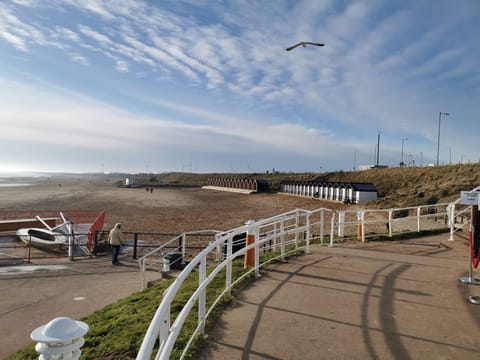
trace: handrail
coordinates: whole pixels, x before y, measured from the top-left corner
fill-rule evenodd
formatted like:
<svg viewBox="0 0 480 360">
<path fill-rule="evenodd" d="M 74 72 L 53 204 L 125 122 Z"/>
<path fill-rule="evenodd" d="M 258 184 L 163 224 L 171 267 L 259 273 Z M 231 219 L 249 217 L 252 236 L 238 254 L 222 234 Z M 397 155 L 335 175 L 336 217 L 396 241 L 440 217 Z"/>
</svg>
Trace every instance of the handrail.
<svg viewBox="0 0 480 360">
<path fill-rule="evenodd" d="M 136 260 L 139 266 L 141 278 L 142 290 L 145 288 L 145 281 L 144 274 L 146 270 L 146 259 L 160 252 L 172 244 L 181 239 L 185 239 L 187 235 L 195 235 L 212 234 L 216 234 L 221 232 L 218 230 L 201 230 L 195 231 L 184 232 L 180 234 L 169 240 L 157 248 L 151 251 Z M 185 256 L 185 249 L 186 245 L 185 241 L 182 241 L 182 260 Z"/>
<path fill-rule="evenodd" d="M 212 242 L 204 249 L 188 264 L 166 291 L 148 329 L 143 342 L 137 355 L 137 359 L 150 359 L 153 348 L 160 335 L 160 348 L 156 358 L 159 359 L 168 359 L 177 337 L 185 320 L 191 309 L 212 279 L 222 270 L 227 266 L 227 273 L 233 259 L 243 254 L 250 249 L 255 249 L 255 257 L 259 257 L 259 247 L 263 244 L 279 236 L 285 241 L 285 237 L 306 230 L 306 226 L 297 226 L 291 229 L 283 229 L 278 233 L 274 233 L 266 236 L 252 244 L 248 245 L 232 254 L 232 245 L 233 237 L 237 235 L 252 231 L 251 225 L 245 225 L 223 233 L 216 234 L 216 240 Z M 199 285 L 171 326 L 169 326 L 170 320 L 170 305 L 178 291 L 190 273 L 200 265 L 200 274 L 205 274 L 206 260 L 208 254 L 224 244 L 227 242 L 227 257 L 222 261 L 217 264 L 208 277 L 203 278 Z M 298 209 L 260 221 L 254 225 L 256 234 L 260 228 L 271 226 L 276 223 L 294 220 L 301 214 L 308 217 L 312 212 Z M 227 283 L 231 286 L 231 280 L 227 279 Z M 256 266 L 254 270 L 258 270 Z M 225 291 L 229 291 L 228 287 Z"/>
<path fill-rule="evenodd" d="M 230 294 L 230 290 L 239 280 L 232 281 L 232 261 L 239 256 L 246 254 L 248 250 L 255 249 L 255 265 L 242 276 L 246 276 L 254 271 L 258 276 L 260 267 L 265 264 L 259 264 L 260 247 L 269 242 L 273 243 L 272 248 L 280 247 L 280 254 L 276 257 L 285 260 L 286 246 L 294 245 L 290 251 L 303 250 L 308 254 L 310 241 L 313 237 L 311 229 L 320 225 L 320 238 L 323 244 L 323 230 L 325 225 L 330 223 L 330 246 L 334 243 L 335 225 L 339 226 L 338 233 L 342 233 L 340 225 L 361 225 L 362 242 L 365 237 L 365 226 L 369 224 L 385 223 L 386 219 L 365 219 L 365 213 L 382 211 L 388 213 L 389 235 L 392 236 L 392 223 L 408 219 L 417 219 L 417 231 L 420 231 L 420 219 L 438 216 L 451 216 L 451 212 L 447 210 L 430 214 L 421 214 L 421 209 L 451 205 L 446 203 L 425 205 L 405 208 L 380 210 L 376 209 L 368 210 L 332 210 L 324 208 L 313 210 L 297 209 L 230 230 L 216 233 L 215 240 L 211 242 L 193 258 L 166 291 L 148 329 L 143 342 L 137 355 L 138 360 L 150 359 L 155 345 L 158 341 L 160 347 L 154 359 L 169 359 L 173 347 L 185 321 L 194 305 L 198 303 L 198 322 L 193 334 L 183 351 L 184 357 L 197 332 L 203 333 L 206 319 L 222 296 Z M 199 284 L 171 325 L 170 324 L 170 306 L 180 288 L 189 275 L 198 268 Z M 207 311 L 205 304 L 206 290 L 208 285 L 223 269 L 226 269 L 226 280 L 224 289 Z M 239 234 L 256 234 L 256 241 L 234 252 L 232 250 L 233 238 Z M 221 258 L 217 256 L 217 263 L 206 276 L 207 256 L 214 251 L 218 252 L 225 246 L 225 256 Z M 392 219 L 392 211 L 417 209 L 416 215 L 402 218 Z M 356 221 L 345 220 L 345 213 L 357 213 Z M 317 222 L 312 222 L 313 216 L 319 214 L 321 219 Z M 328 212 L 331 217 L 329 221 L 325 221 L 324 216 Z M 170 243 L 180 238 L 176 237 Z M 148 254 L 156 253 L 153 251 Z"/>
</svg>

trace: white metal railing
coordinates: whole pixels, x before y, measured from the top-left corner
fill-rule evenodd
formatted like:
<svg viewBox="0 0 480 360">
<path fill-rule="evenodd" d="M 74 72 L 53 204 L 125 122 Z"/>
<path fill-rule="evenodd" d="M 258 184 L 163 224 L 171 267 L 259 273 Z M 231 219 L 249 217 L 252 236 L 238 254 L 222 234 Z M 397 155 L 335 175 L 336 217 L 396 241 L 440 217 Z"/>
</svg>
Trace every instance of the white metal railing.
<svg viewBox="0 0 480 360">
<path fill-rule="evenodd" d="M 278 247 L 281 253 L 276 257 L 284 260 L 289 251 L 304 249 L 308 253 L 310 238 L 308 234 L 310 228 L 309 219 L 312 212 L 298 209 L 290 212 L 257 222 L 251 222 L 247 225 L 216 235 L 216 239 L 195 257 L 185 268 L 166 291 L 149 327 L 136 359 L 150 359 L 156 342 L 159 340 L 159 348 L 155 359 L 169 359 L 172 349 L 186 319 L 194 305 L 198 305 L 198 320 L 196 328 L 183 352 L 183 357 L 197 333 L 204 334 L 205 320 L 218 302 L 225 295 L 229 295 L 233 286 L 245 276 L 249 275 L 253 270 L 258 277 L 260 266 L 260 255 L 261 249 L 266 243 L 271 248 Z M 172 325 L 170 325 L 170 306 L 176 294 L 190 273 L 198 269 L 199 284 L 197 288 L 185 304 Z M 254 248 L 254 266 L 239 279 L 232 279 L 232 261 Z M 206 310 L 206 289 L 210 282 L 225 268 L 226 281 L 224 290 L 214 301 L 210 308 Z M 255 235 L 255 242 L 244 247 L 233 253 L 233 238 L 240 234 Z M 218 248 L 226 246 L 226 253 L 207 276 L 207 259 L 212 252 L 218 253 Z"/>
<path fill-rule="evenodd" d="M 190 237 L 195 236 L 207 236 L 211 235 L 212 237 L 221 231 L 215 230 L 201 230 L 199 231 L 184 232 L 167 241 L 165 243 L 137 259 L 140 271 L 141 281 L 141 288 L 142 290 L 146 288 L 146 278 L 145 274 L 148 269 L 153 268 L 157 264 L 163 264 L 165 250 L 174 247 L 181 252 L 180 260 L 184 265 L 186 256 L 186 250 L 189 246 L 196 245 L 187 239 Z M 200 243 L 204 245 L 210 241 L 204 241 Z M 174 245 L 178 243 L 180 245 Z"/>
<path fill-rule="evenodd" d="M 445 226 L 455 227 L 455 218 L 460 214 L 465 215 L 466 208 L 460 209 L 450 203 L 382 210 L 370 209 L 333 211 L 323 208 L 311 211 L 298 209 L 256 222 L 250 222 L 246 225 L 224 232 L 217 232 L 213 241 L 188 263 L 184 269 L 166 291 L 148 329 L 136 359 L 150 359 L 157 341 L 159 346 L 155 359 L 169 359 L 176 340 L 186 319 L 194 305 L 198 304 L 198 316 L 197 325 L 181 356 L 183 358 L 196 335 L 204 333 L 205 321 L 220 299 L 225 295 L 230 295 L 232 287 L 253 271 L 258 277 L 260 267 L 274 259 L 284 260 L 289 251 L 301 250 L 310 253 L 310 243 L 313 238 L 319 239 L 322 244 L 325 235 L 330 234 L 329 246 L 333 246 L 335 233 L 341 240 L 353 234 L 364 242 L 368 231 L 375 234 L 386 233 L 391 237 L 395 233 L 415 231 L 439 226 L 439 219 L 444 219 Z M 171 321 L 170 306 L 180 288 L 188 276 L 198 269 L 198 286 L 172 324 Z M 254 266 L 238 279 L 232 279 L 232 261 L 254 248 Z M 206 288 L 225 268 L 225 288 L 208 309 L 206 307 Z M 233 252 L 234 237 L 242 234 L 255 235 L 255 242 Z M 260 265 L 260 251 L 265 248 L 280 252 L 277 256 Z M 178 239 L 177 237 L 138 260 L 141 270 L 145 272 L 145 259 L 157 253 Z M 214 253 L 216 261 L 207 277 L 207 259 L 212 257 Z M 407 216 L 394 217 L 395 213 Z M 142 274 L 142 284 L 145 279 Z M 319 234 L 314 233 L 317 229 Z"/>
</svg>

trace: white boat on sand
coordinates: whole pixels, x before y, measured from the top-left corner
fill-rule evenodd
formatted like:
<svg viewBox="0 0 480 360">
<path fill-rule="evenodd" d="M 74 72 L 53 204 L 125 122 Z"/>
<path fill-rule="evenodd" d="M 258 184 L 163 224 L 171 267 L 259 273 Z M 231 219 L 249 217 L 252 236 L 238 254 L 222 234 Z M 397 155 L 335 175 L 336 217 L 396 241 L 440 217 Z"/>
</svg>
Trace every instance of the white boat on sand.
<svg viewBox="0 0 480 360">
<path fill-rule="evenodd" d="M 35 218 L 42 223 L 46 228 L 21 228 L 16 231 L 17 236 L 24 242 L 29 245 L 43 247 L 59 247 L 68 246 L 70 240 L 74 235 L 72 222 L 65 217 L 62 212 L 60 213 L 63 223 L 52 228 L 39 216 Z"/>
</svg>

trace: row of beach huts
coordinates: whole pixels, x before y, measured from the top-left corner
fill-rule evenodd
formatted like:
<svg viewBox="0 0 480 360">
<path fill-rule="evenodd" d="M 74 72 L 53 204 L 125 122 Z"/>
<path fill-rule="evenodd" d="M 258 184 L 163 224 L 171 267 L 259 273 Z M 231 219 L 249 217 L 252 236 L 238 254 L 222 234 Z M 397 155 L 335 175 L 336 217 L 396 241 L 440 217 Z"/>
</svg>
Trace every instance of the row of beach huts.
<svg viewBox="0 0 480 360">
<path fill-rule="evenodd" d="M 377 190 L 374 184 L 370 183 L 348 182 L 329 182 L 307 181 L 283 181 L 280 186 L 279 192 L 285 194 L 323 199 L 355 204 L 377 199 Z M 270 190 L 268 180 L 250 179 L 246 179 L 230 177 L 213 177 L 208 179 L 208 184 L 203 188 L 223 189 L 227 191 L 236 191 L 248 193 L 265 192 Z M 134 180 L 126 178 L 124 186 L 130 187 L 135 186 Z"/>
<path fill-rule="evenodd" d="M 324 199 L 338 201 L 355 204 L 378 199 L 377 198 L 377 190 L 373 183 L 330 182 L 320 182 L 298 181 L 290 181 L 281 184 L 281 192 L 287 194 Z"/>
</svg>

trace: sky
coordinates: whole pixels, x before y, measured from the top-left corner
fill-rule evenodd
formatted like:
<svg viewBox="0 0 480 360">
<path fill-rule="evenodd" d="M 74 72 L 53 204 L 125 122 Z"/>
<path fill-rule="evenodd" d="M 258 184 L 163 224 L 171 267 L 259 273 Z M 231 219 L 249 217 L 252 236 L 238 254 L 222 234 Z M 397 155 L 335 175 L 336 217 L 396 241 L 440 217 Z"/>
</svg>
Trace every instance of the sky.
<svg viewBox="0 0 480 360">
<path fill-rule="evenodd" d="M 197 172 L 319 172 L 357 169 L 365 165 L 378 165 L 398 166 L 402 160 L 407 165 L 425 166 L 437 162 L 442 165 L 480 161 L 480 25 L 480 0 L 407 0 L 399 1 L 367 0 L 359 1 L 325 0 L 273 1 L 221 0 L 1 0 L 0 8 L 0 172 L 18 171 L 155 173 L 174 171 Z M 285 48 L 302 41 L 325 43 L 324 47 L 300 46 L 288 52 Z"/>
</svg>

